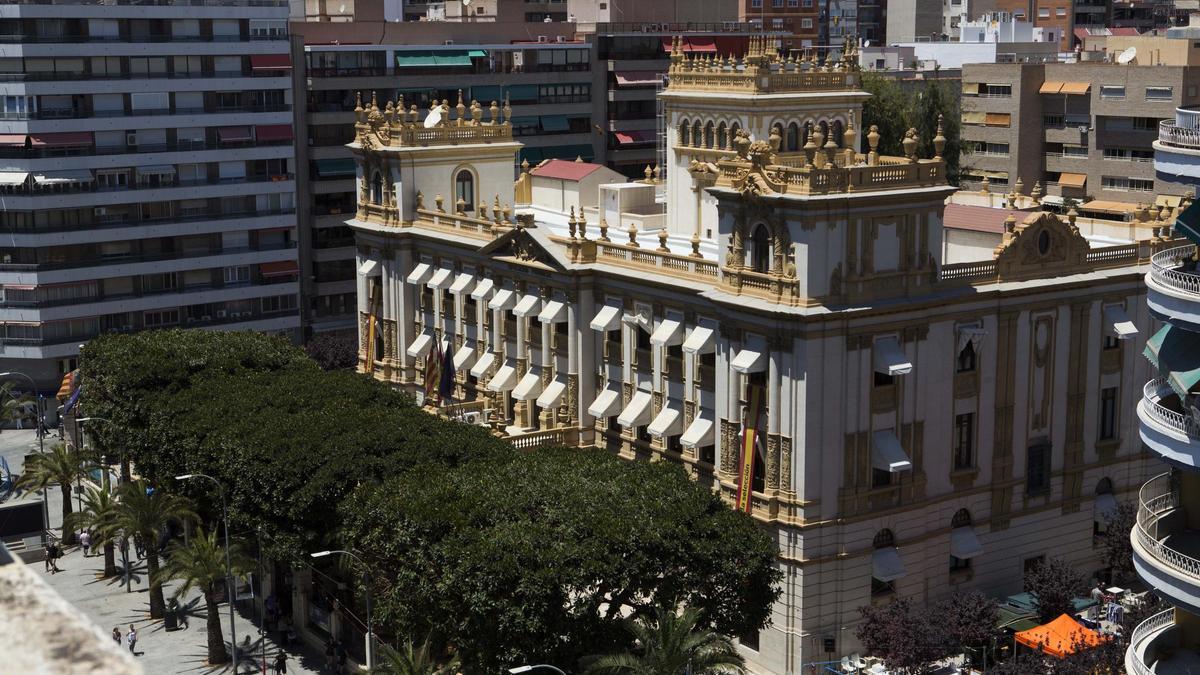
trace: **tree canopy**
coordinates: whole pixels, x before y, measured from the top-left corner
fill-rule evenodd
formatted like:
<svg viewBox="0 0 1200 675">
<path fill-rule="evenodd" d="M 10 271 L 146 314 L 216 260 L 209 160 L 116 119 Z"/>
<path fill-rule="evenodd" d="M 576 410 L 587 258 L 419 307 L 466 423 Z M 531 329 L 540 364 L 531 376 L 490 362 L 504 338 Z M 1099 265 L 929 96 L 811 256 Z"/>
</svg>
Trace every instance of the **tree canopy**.
<svg viewBox="0 0 1200 675">
<path fill-rule="evenodd" d="M 1087 596 L 1089 590 L 1086 578 L 1071 565 L 1061 558 L 1050 558 L 1035 565 L 1025 574 L 1024 583 L 1025 590 L 1032 593 L 1036 598 L 1039 617 L 1042 622 L 1050 621 L 1062 614 L 1074 614 L 1073 599 Z"/>
<path fill-rule="evenodd" d="M 895 79 L 878 73 L 864 72 L 862 76 L 862 88 L 873 95 L 863 103 L 862 134 L 863 138 L 872 125 L 877 126 L 880 134 L 879 152 L 886 155 L 903 156 L 902 143 L 906 129 L 916 128 L 919 139 L 917 154 L 922 157 L 932 157 L 934 153 L 933 139 L 937 134 L 938 116 L 942 118 L 942 133 L 947 142 L 942 155 L 946 161 L 947 179 L 953 186 L 959 183 L 961 145 L 960 136 L 959 88 L 956 80 L 927 79 L 914 83 L 902 83 Z"/>
</svg>

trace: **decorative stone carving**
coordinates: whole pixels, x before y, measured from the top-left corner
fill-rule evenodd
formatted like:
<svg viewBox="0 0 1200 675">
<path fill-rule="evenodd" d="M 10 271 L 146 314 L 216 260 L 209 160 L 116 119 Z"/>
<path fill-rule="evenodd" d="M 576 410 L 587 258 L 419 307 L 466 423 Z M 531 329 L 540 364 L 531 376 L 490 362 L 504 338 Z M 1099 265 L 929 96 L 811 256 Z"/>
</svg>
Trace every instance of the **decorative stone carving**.
<svg viewBox="0 0 1200 675">
<path fill-rule="evenodd" d="M 791 476 L 792 472 L 792 443 L 790 438 L 786 437 L 780 437 L 780 489 L 790 493 L 793 489 Z"/>
<path fill-rule="evenodd" d="M 766 488 L 769 490 L 777 490 L 779 487 L 779 475 L 778 470 L 780 437 L 776 435 L 767 435 L 767 441 L 766 464 Z"/>
</svg>

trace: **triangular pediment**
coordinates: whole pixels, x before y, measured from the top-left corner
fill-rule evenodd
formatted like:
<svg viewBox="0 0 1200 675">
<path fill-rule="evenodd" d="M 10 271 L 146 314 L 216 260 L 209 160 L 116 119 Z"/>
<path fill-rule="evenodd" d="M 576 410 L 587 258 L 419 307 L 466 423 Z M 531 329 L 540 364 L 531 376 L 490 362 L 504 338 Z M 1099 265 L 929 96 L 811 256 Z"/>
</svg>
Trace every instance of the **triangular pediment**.
<svg viewBox="0 0 1200 675">
<path fill-rule="evenodd" d="M 995 256 L 997 272 L 1002 280 L 1041 278 L 1087 271 L 1086 257 L 1091 246 L 1075 226 L 1050 213 L 1042 213 L 1028 217 L 1022 224 L 1016 226 L 996 250 Z"/>
<path fill-rule="evenodd" d="M 480 248 L 479 252 L 491 258 L 544 269 L 550 271 L 564 271 L 568 264 L 562 252 L 554 242 L 550 240 L 546 232 L 535 225 L 515 228 L 492 240 Z"/>
</svg>

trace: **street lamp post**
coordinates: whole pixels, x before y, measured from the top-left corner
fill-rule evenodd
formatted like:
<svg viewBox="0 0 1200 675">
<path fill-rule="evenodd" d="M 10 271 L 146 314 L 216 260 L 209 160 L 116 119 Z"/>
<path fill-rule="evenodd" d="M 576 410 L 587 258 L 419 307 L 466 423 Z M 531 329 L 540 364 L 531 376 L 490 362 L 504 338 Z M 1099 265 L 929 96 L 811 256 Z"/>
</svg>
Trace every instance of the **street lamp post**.
<svg viewBox="0 0 1200 675">
<path fill-rule="evenodd" d="M 310 554 L 312 558 L 320 558 L 335 554 L 345 555 L 356 561 L 363 567 L 364 573 L 366 604 L 367 624 L 366 647 L 366 666 L 369 671 L 374 665 L 373 626 L 371 595 L 371 584 L 370 569 L 358 555 L 346 550 L 326 550 Z"/>
<path fill-rule="evenodd" d="M 566 675 L 563 671 L 555 666 L 548 664 L 535 664 L 533 665 L 525 665 L 508 669 L 508 672 L 512 675 L 521 675 L 529 672 L 535 669 L 542 668 L 553 670 L 560 675 Z"/>
<path fill-rule="evenodd" d="M 222 518 L 224 525 L 224 537 L 227 572 L 227 593 L 229 605 L 231 636 L 231 662 L 234 673 L 238 671 L 237 642 L 235 619 L 235 590 L 233 586 L 233 579 L 229 539 L 229 529 L 228 516 L 223 487 L 219 481 L 209 475 L 198 473 L 177 475 L 175 479 L 181 481 L 196 478 L 201 478 L 213 482 L 217 487 L 222 506 Z"/>
<path fill-rule="evenodd" d="M 38 425 L 37 434 L 39 442 L 39 453 L 44 455 L 44 440 L 45 426 L 44 422 L 45 416 L 44 400 L 40 393 L 38 393 L 36 382 L 28 375 L 24 373 L 12 371 L 0 373 L 0 378 L 9 377 L 22 377 L 28 380 L 34 392 L 38 398 Z M 42 489 L 44 525 L 47 530 L 49 528 L 48 499 L 48 490 Z"/>
<path fill-rule="evenodd" d="M 81 437 L 82 444 L 86 449 L 86 431 L 83 426 L 84 423 L 97 422 L 111 423 L 110 419 L 97 417 L 82 417 L 75 420 L 76 424 L 79 428 L 81 432 Z M 106 492 L 111 490 L 109 474 L 107 464 L 102 461 L 102 487 Z"/>
</svg>

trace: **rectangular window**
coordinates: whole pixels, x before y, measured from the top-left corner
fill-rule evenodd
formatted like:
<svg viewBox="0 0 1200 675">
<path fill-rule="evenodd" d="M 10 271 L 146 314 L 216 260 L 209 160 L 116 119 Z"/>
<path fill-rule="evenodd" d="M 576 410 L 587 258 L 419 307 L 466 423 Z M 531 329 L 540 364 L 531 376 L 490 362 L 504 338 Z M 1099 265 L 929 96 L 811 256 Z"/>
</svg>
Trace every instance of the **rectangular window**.
<svg viewBox="0 0 1200 675">
<path fill-rule="evenodd" d="M 1066 8 L 1062 7 L 1058 7 L 1055 11 L 1056 17 L 1066 17 Z"/>
<path fill-rule="evenodd" d="M 762 8 L 763 5 L 762 0 L 751 0 L 751 7 L 754 8 Z"/>
<path fill-rule="evenodd" d="M 788 0 L 788 7 L 792 8 L 796 8 L 799 7 L 799 0 Z"/>
<path fill-rule="evenodd" d="M 229 284 L 248 283 L 250 280 L 250 270 L 248 266 L 238 266 L 234 267 L 226 267 L 223 272 L 224 276 L 224 283 Z"/>
<path fill-rule="evenodd" d="M 1100 417 L 1099 440 L 1112 440 L 1116 438 L 1116 431 L 1118 390 L 1117 387 L 1108 387 L 1101 390 L 1100 407 Z"/>
<path fill-rule="evenodd" d="M 1147 101 L 1170 101 L 1173 97 L 1173 87 L 1168 86 L 1164 87 L 1146 87 L 1145 92 L 1145 97 Z"/>
<path fill-rule="evenodd" d="M 1103 152 L 1104 159 L 1109 160 L 1117 160 L 1147 162 L 1153 161 L 1154 155 L 1153 150 L 1147 150 L 1120 148 L 1105 148 Z"/>
<path fill-rule="evenodd" d="M 985 84 L 981 89 L 980 96 L 992 98 L 1010 98 L 1012 93 L 1012 84 Z"/>
<path fill-rule="evenodd" d="M 279 296 L 261 297 L 261 309 L 265 313 L 293 310 L 297 308 L 297 299 L 295 295 L 283 295 Z"/>
<path fill-rule="evenodd" d="M 1050 464 L 1051 460 L 1051 445 L 1044 443 L 1039 443 L 1029 447 L 1027 451 L 1026 484 L 1026 492 L 1030 495 L 1038 495 L 1049 491 Z"/>
<path fill-rule="evenodd" d="M 151 328 L 175 325 L 179 323 L 179 313 L 178 309 L 163 310 L 147 312 L 143 315 L 144 327 Z"/>
<path fill-rule="evenodd" d="M 1009 127 L 1011 123 L 1011 113 L 989 113 L 991 112 L 985 114 L 985 124 L 988 126 L 1005 127 Z"/>
<path fill-rule="evenodd" d="M 1038 18 L 1049 18 L 1050 12 L 1049 8 L 1038 8 Z"/>
<path fill-rule="evenodd" d="M 1102 176 L 1102 189 L 1108 190 L 1125 191 L 1152 192 L 1154 188 L 1154 184 L 1153 180 L 1143 179 L 1137 179 L 1120 176 Z"/>
<path fill-rule="evenodd" d="M 973 443 L 974 439 L 974 413 L 966 413 L 955 416 L 954 458 L 953 465 L 955 470 L 973 469 L 975 460 Z"/>
<path fill-rule="evenodd" d="M 1107 350 L 1118 349 L 1121 345 L 1121 340 L 1114 335 L 1106 334 L 1103 339 L 1103 349 Z"/>
<path fill-rule="evenodd" d="M 1124 99 L 1126 95 L 1125 88 L 1123 85 L 1101 85 L 1100 90 L 1101 100 L 1120 100 Z"/>
<path fill-rule="evenodd" d="M 775 8 L 783 8 L 784 6 L 784 0 L 772 0 L 772 7 Z"/>
<path fill-rule="evenodd" d="M 803 18 L 801 22 L 803 29 L 811 29 L 813 26 L 813 20 L 810 18 Z"/>
</svg>

